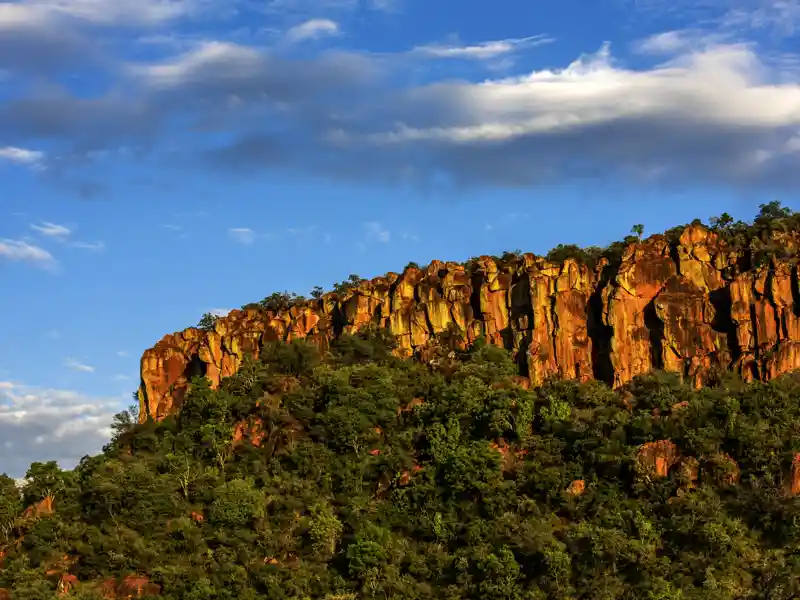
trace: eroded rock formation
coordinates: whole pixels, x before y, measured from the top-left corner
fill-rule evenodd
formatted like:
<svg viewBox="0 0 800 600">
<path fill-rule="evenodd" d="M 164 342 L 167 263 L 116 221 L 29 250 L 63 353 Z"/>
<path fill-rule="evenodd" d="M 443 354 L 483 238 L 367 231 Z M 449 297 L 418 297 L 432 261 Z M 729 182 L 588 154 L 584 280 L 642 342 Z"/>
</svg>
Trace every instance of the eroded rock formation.
<svg viewBox="0 0 800 600">
<path fill-rule="evenodd" d="M 363 282 L 343 295 L 331 293 L 280 312 L 255 309 L 235 310 L 217 321 L 212 332 L 191 328 L 166 336 L 144 354 L 141 361 L 140 416 L 160 419 L 180 406 L 192 375 L 205 375 L 213 386 L 237 371 L 247 353 L 257 356 L 265 341 L 307 338 L 325 348 L 338 334 L 352 333 L 370 325 L 388 328 L 397 339 L 400 354 L 418 354 L 443 333 L 458 329 L 468 345 L 481 336 L 514 352 L 522 374 L 536 384 L 551 376 L 584 380 L 596 378 L 618 386 L 654 368 L 677 372 L 699 386 L 725 368 L 735 370 L 748 379 L 767 379 L 800 366 L 800 299 L 797 269 L 793 262 L 773 260 L 754 268 L 742 250 L 732 249 L 713 232 L 693 224 L 676 241 L 659 234 L 628 246 L 619 260 L 602 259 L 592 268 L 571 258 L 559 264 L 528 254 L 501 263 L 485 256 L 468 265 L 435 261 L 424 269 L 411 268 Z"/>
</svg>

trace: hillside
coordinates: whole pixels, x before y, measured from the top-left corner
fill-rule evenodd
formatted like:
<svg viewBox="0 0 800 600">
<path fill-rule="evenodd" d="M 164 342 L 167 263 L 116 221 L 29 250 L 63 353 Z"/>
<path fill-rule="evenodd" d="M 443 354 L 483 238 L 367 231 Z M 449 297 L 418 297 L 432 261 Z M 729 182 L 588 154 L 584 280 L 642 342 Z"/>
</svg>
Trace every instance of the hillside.
<svg viewBox="0 0 800 600">
<path fill-rule="evenodd" d="M 678 373 L 698 386 L 714 381 L 728 369 L 748 380 L 766 380 L 800 367 L 800 300 L 796 262 L 800 239 L 800 216 L 774 202 L 762 206 L 753 223 L 735 222 L 725 213 L 706 226 L 698 221 L 643 240 L 633 235 L 604 249 L 558 246 L 545 257 L 519 253 L 479 257 L 463 263 L 433 261 L 423 269 L 412 263 L 402 271 L 365 281 L 354 275 L 327 294 L 317 287 L 311 300 L 278 293 L 217 320 L 207 315 L 201 326 L 168 335 L 143 354 L 141 362 L 140 416 L 161 419 L 179 406 L 191 376 L 204 375 L 215 388 L 221 379 L 235 373 L 247 353 L 256 356 L 267 341 L 305 338 L 325 350 L 337 336 L 369 328 L 388 329 L 397 341 L 397 354 L 425 359 L 427 349 L 438 340 L 457 338 L 467 347 L 480 337 L 513 353 L 520 374 L 538 385 L 550 377 L 603 381 L 616 387 L 654 369 Z"/>
<path fill-rule="evenodd" d="M 179 413 L 137 424 L 135 412 L 118 415 L 115 437 L 100 456 L 84 459 L 74 471 L 60 472 L 54 464 L 33 464 L 21 498 L 12 480 L 0 481 L 0 597 L 13 599 L 100 598 L 348 600 L 363 599 L 692 599 L 796 598 L 800 596 L 800 378 L 793 374 L 747 385 L 733 374 L 700 391 L 668 374 L 641 376 L 617 392 L 600 382 L 553 382 L 531 389 L 507 351 L 478 341 L 466 352 L 439 345 L 432 364 L 394 356 L 393 336 L 366 332 L 338 337 L 324 356 L 307 341 L 267 342 L 257 360 L 247 359 L 236 374 L 211 391 L 206 380 L 195 379 Z"/>
<path fill-rule="evenodd" d="M 23 485 L 0 475 L 0 600 L 109 599 L 228 600 L 473 600 L 787 600 L 800 598 L 800 398 L 797 249 L 800 243 L 800 216 L 771 203 L 750 223 L 735 223 L 724 215 L 706 226 L 698 222 L 643 240 L 634 235 L 603 250 L 561 246 L 543 258 L 515 253 L 458 263 L 436 263 L 365 282 L 355 277 L 328 294 L 316 289 L 311 300 L 276 294 L 218 320 L 206 316 L 198 326 L 167 337 L 143 355 L 140 404 L 115 416 L 113 438 L 98 456 L 86 457 L 71 471 L 52 463 L 33 463 Z"/>
</svg>

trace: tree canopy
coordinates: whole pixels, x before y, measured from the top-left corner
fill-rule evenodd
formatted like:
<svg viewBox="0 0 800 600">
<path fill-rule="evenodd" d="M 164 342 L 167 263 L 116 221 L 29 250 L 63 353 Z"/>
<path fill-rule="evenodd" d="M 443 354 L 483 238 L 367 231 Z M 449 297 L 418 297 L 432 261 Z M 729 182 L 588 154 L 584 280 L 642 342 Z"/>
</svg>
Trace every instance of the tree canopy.
<svg viewBox="0 0 800 600">
<path fill-rule="evenodd" d="M 340 338 L 324 356 L 305 342 L 272 343 L 213 391 L 205 379 L 195 379 L 179 413 L 158 422 L 137 423 L 130 413 L 116 418 L 114 437 L 99 456 L 85 457 L 73 471 L 62 471 L 53 463 L 31 465 L 24 486 L 0 477 L 0 586 L 16 599 L 97 598 L 110 594 L 170 599 L 474 599 L 787 599 L 800 597 L 800 499 L 790 492 L 792 464 L 800 450 L 800 376 L 790 374 L 770 382 L 745 384 L 731 376 L 713 387 L 695 391 L 675 376 L 654 373 L 616 392 L 602 384 L 555 381 L 528 390 L 506 350 L 480 343 L 468 351 L 442 347 L 438 359 L 427 363 L 392 356 L 390 335 L 374 331 Z"/>
</svg>

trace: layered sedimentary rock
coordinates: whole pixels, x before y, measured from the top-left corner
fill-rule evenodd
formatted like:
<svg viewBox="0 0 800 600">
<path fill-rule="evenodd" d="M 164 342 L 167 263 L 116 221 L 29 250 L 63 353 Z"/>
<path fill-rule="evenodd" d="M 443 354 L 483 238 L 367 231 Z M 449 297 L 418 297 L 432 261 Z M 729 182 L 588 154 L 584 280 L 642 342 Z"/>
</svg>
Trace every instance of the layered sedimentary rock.
<svg viewBox="0 0 800 600">
<path fill-rule="evenodd" d="M 677 372 L 698 386 L 725 369 L 735 370 L 747 379 L 767 379 L 800 366 L 800 297 L 795 262 L 773 260 L 756 267 L 703 226 L 691 225 L 675 241 L 659 235 L 628 245 L 619 261 L 600 260 L 592 267 L 572 259 L 557 264 L 528 253 L 507 262 L 483 256 L 467 265 L 434 261 L 424 269 L 414 268 L 365 281 L 341 295 L 331 293 L 280 312 L 255 309 L 237 310 L 218 320 L 211 332 L 192 328 L 166 336 L 144 354 L 141 361 L 140 416 L 159 419 L 179 408 L 192 375 L 205 375 L 215 387 L 221 379 L 236 372 L 247 354 L 257 356 L 266 341 L 306 338 L 326 348 L 335 337 L 371 326 L 387 327 L 398 341 L 398 352 L 408 356 L 419 353 L 444 334 L 458 331 L 468 345 L 480 336 L 515 353 L 522 374 L 536 384 L 551 376 L 583 380 L 596 378 L 617 386 L 653 369 Z"/>
</svg>

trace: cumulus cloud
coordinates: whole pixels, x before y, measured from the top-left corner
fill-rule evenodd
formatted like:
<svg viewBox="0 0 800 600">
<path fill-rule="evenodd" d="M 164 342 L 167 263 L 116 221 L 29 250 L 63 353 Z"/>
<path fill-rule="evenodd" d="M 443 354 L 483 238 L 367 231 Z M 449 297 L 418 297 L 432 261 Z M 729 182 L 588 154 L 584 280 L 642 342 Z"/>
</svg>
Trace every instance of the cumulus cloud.
<svg viewBox="0 0 800 600">
<path fill-rule="evenodd" d="M 92 373 L 96 370 L 94 367 L 77 360 L 73 358 L 68 358 L 64 360 L 64 365 L 70 369 L 77 372 Z"/>
<path fill-rule="evenodd" d="M 297 59 L 269 49 L 225 41 L 206 41 L 158 60 L 128 60 L 109 91 L 80 95 L 56 86 L 33 89 L 0 104 L 0 136 L 22 148 L 33 138 L 76 152 L 135 145 L 164 159 L 164 163 L 229 171 L 279 169 L 350 181 L 386 182 L 428 186 L 530 186 L 583 178 L 610 177 L 639 182 L 782 188 L 799 184 L 800 82 L 798 71 L 761 53 L 757 45 L 737 42 L 735 36 L 688 30 L 661 33 L 634 44 L 635 62 L 626 63 L 607 46 L 557 65 L 480 81 L 454 78 L 423 84 L 415 83 L 415 57 L 495 60 L 547 38 L 537 37 L 461 45 L 427 45 L 391 56 L 327 51 L 312 58 Z M 273 9 L 294 10 L 301 4 L 310 10 L 313 3 L 285 0 L 269 4 Z M 251 243 L 255 236 L 244 229 L 228 233 L 239 242 Z"/>
<path fill-rule="evenodd" d="M 49 268 L 53 267 L 57 264 L 55 259 L 51 253 L 40 247 L 21 240 L 5 239 L 0 239 L 0 259 L 3 259 L 14 262 L 28 262 L 44 268 Z"/>
<path fill-rule="evenodd" d="M 46 237 L 59 238 L 65 238 L 71 235 L 72 231 L 64 225 L 57 224 L 45 221 L 38 224 L 30 224 L 30 228 L 32 229 L 41 235 Z"/>
<path fill-rule="evenodd" d="M 39 151 L 10 146 L 0 147 L 0 160 L 23 165 L 33 165 L 40 162 L 44 157 L 44 153 Z"/>
<path fill-rule="evenodd" d="M 285 36 L 286 42 L 295 43 L 306 40 L 317 39 L 323 37 L 334 36 L 340 33 L 339 25 L 336 22 L 329 19 L 311 19 L 289 29 Z"/>
<path fill-rule="evenodd" d="M 239 243 L 243 244 L 248 245 L 252 244 L 255 240 L 255 233 L 252 229 L 248 228 L 230 228 L 228 231 L 229 236 L 234 240 Z"/>
<path fill-rule="evenodd" d="M 6 446 L 0 454 L 0 472 L 4 472 L 13 477 L 23 477 L 31 462 L 57 460 L 62 468 L 72 468 L 85 454 L 98 454 L 111 435 L 110 425 L 113 416 L 123 408 L 124 398 L 92 397 L 74 391 L 32 387 L 9 381 L 0 381 L 0 439 L 4 440 Z"/>
<path fill-rule="evenodd" d="M 66 17 L 101 25 L 156 25 L 197 12 L 210 4 L 199 0 L 139 0 L 135 2 L 120 0 L 14 0 L 0 4 L 0 21 L 19 21 L 40 23 L 60 17 Z"/>
<path fill-rule="evenodd" d="M 662 63 L 645 70 L 628 69 L 613 61 L 608 44 L 594 54 L 581 57 L 562 69 L 542 69 L 522 76 L 475 83 L 457 82 L 430 85 L 412 92 L 419 111 L 387 130 L 355 135 L 345 131 L 336 133 L 343 148 L 356 148 L 365 143 L 371 147 L 373 156 L 388 155 L 422 176 L 447 175 L 460 182 L 524 185 L 582 176 L 621 175 L 641 180 L 673 180 L 735 184 L 799 183 L 798 156 L 791 143 L 800 127 L 800 87 L 797 82 L 777 84 L 770 80 L 770 68 L 746 45 L 722 45 L 671 55 Z"/>
</svg>

